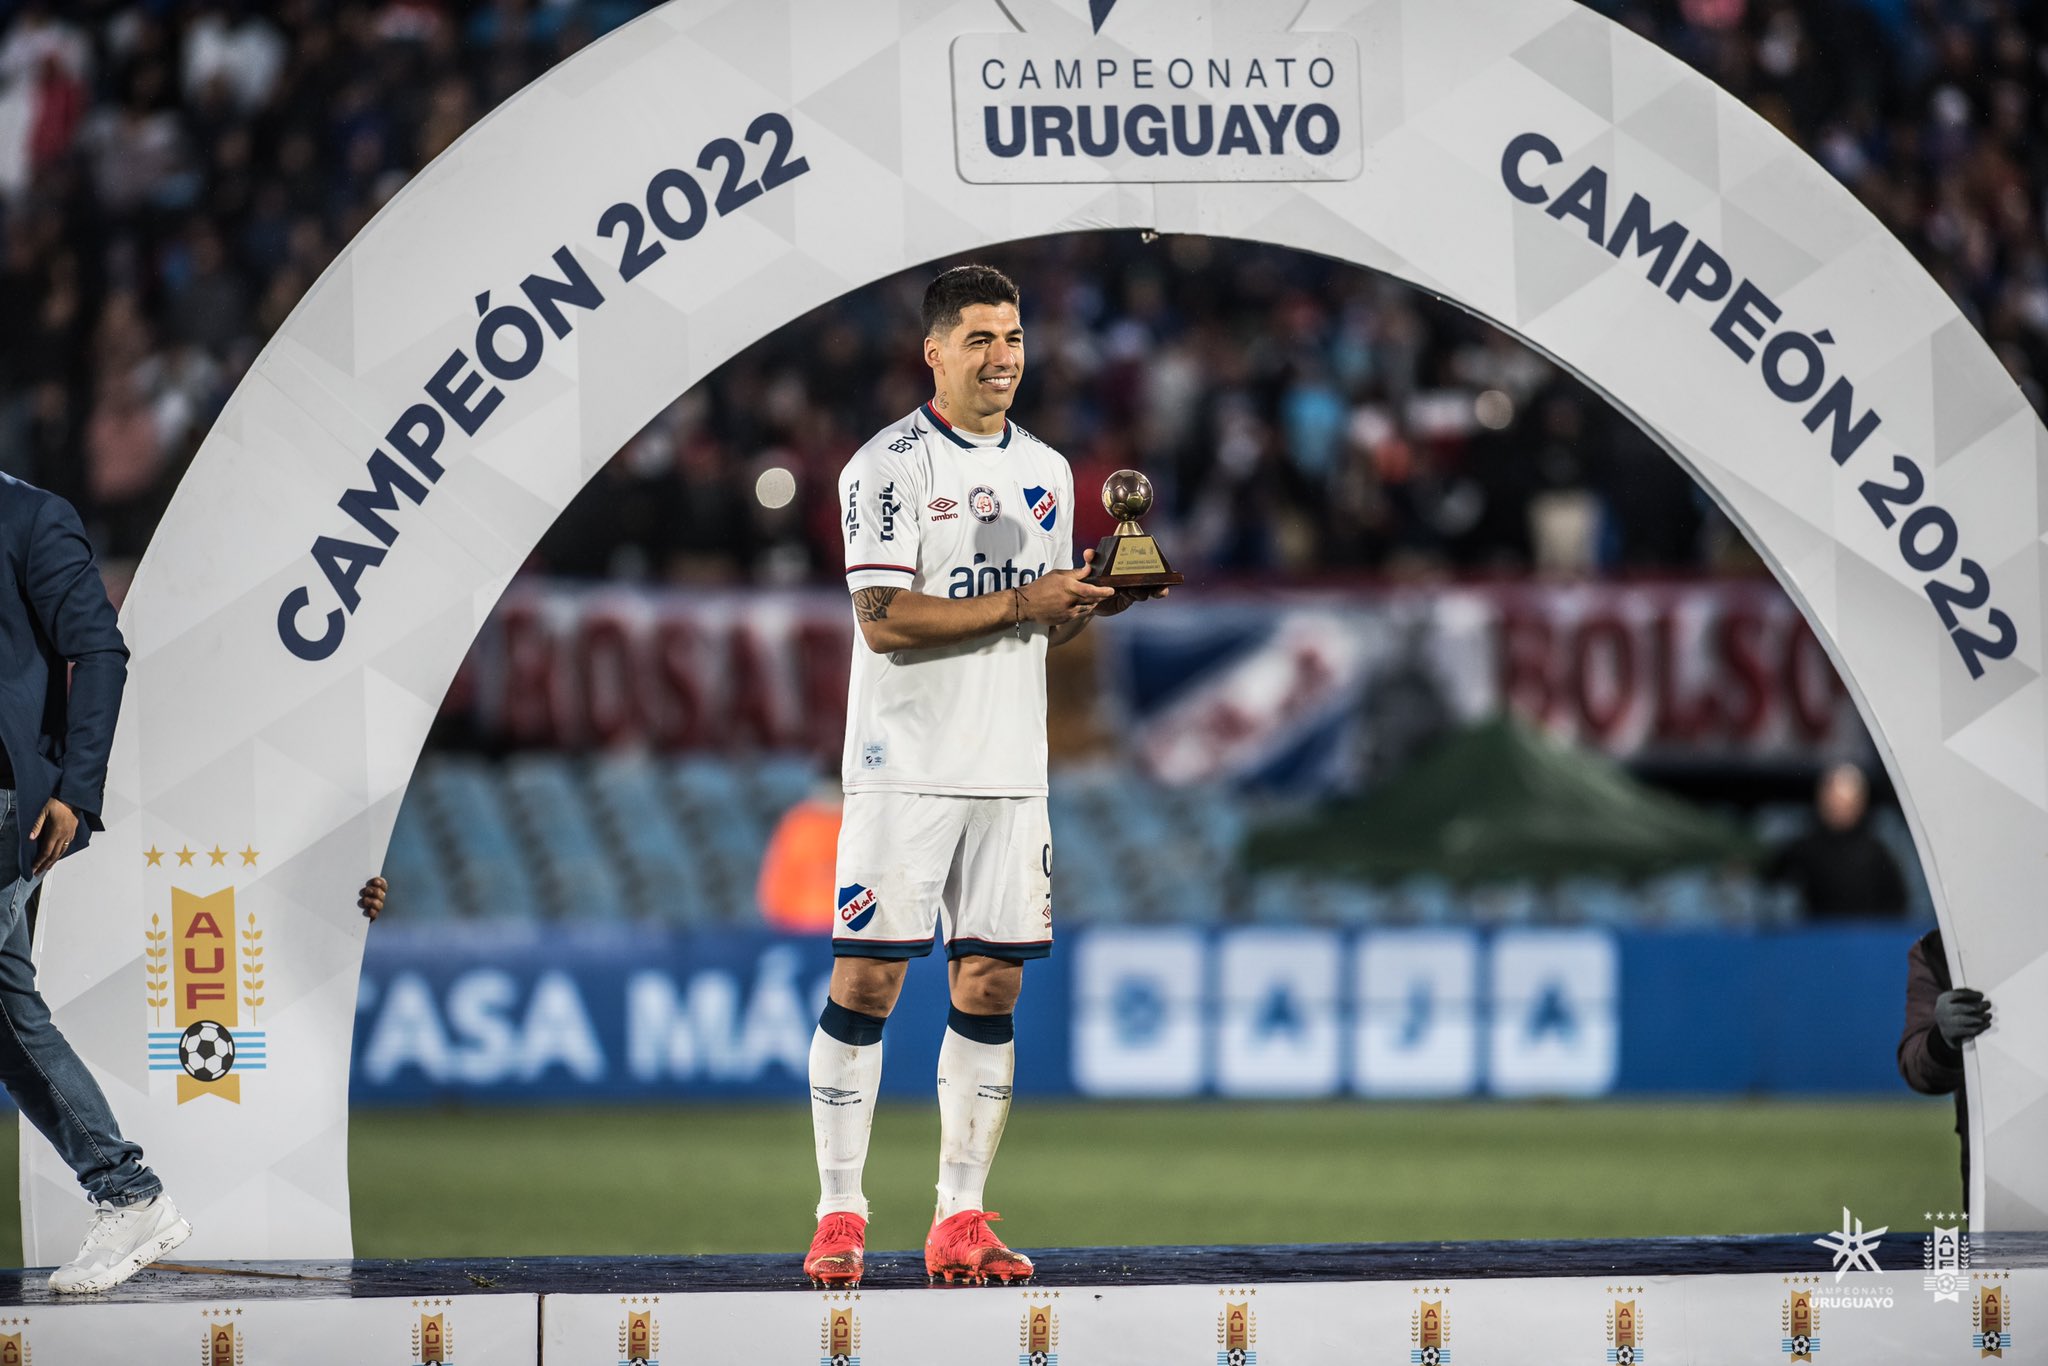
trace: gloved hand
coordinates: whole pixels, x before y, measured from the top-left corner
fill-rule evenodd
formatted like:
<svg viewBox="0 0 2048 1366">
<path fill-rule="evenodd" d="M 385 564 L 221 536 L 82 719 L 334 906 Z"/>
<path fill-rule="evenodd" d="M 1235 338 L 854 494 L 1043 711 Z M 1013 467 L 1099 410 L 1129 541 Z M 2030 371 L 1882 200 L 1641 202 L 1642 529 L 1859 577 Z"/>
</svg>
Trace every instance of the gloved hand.
<svg viewBox="0 0 2048 1366">
<path fill-rule="evenodd" d="M 1944 1041 L 1958 1049 L 1963 1042 L 1984 1032 L 1991 1023 L 1991 1003 L 1977 990 L 1965 988 L 1943 991 L 1936 999 L 1934 1010 L 1935 1025 Z"/>
</svg>

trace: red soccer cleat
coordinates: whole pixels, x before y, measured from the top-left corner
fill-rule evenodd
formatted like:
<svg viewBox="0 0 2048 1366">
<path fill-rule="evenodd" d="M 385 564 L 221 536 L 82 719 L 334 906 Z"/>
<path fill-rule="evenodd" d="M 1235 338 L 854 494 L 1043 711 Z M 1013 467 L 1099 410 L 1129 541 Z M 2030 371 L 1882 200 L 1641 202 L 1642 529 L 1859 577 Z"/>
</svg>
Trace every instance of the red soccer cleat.
<svg viewBox="0 0 2048 1366">
<path fill-rule="evenodd" d="M 1035 1270 L 1029 1258 L 1008 1248 L 989 1228 L 989 1223 L 1000 1219 L 1000 1214 L 969 1209 L 933 1225 L 924 1248 L 928 1276 L 941 1277 L 949 1284 L 958 1278 L 972 1284 L 984 1284 L 991 1278 L 1007 1283 L 1031 1278 Z"/>
<path fill-rule="evenodd" d="M 830 1213 L 821 1218 L 804 1265 L 804 1272 L 816 1286 L 858 1286 L 863 1275 L 866 1218 L 850 1213 Z"/>
</svg>

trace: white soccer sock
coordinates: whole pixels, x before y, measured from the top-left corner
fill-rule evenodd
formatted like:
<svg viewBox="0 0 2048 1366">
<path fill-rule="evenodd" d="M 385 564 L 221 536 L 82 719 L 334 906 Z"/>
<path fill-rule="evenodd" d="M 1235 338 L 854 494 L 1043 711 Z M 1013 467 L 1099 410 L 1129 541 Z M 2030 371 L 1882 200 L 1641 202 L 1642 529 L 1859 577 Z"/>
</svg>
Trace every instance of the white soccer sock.
<svg viewBox="0 0 2048 1366">
<path fill-rule="evenodd" d="M 942 1043 L 937 1073 L 941 1129 L 937 1219 L 943 1220 L 963 1211 L 983 1209 L 985 1183 L 1010 1111 L 1014 1066 L 1014 1042 L 988 1043 L 968 1038 L 949 1025 Z"/>
<path fill-rule="evenodd" d="M 814 1035 L 809 1056 L 809 1076 L 821 1195 L 816 1215 L 821 1218 L 830 1213 L 852 1213 L 867 1218 L 868 1206 L 861 1188 L 882 1064 L 882 1043 L 849 1044 L 831 1036 L 821 1027 Z"/>
</svg>

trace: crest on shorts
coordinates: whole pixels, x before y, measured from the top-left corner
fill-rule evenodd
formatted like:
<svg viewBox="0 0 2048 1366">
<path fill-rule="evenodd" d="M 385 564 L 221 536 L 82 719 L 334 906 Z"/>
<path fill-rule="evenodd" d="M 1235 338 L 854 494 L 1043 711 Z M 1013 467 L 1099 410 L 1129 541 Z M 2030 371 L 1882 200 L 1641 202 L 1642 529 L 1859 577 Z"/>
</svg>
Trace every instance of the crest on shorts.
<svg viewBox="0 0 2048 1366">
<path fill-rule="evenodd" d="M 848 930 L 857 933 L 866 927 L 878 910 L 878 895 L 876 890 L 858 883 L 838 888 L 836 897 L 838 917 Z"/>
</svg>

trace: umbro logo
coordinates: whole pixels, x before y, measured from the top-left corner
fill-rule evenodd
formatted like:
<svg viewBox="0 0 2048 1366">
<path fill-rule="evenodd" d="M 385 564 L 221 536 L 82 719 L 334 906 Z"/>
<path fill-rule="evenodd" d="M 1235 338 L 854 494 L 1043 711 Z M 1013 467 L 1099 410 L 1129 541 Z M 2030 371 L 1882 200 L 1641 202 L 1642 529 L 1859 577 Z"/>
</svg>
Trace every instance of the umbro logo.
<svg viewBox="0 0 2048 1366">
<path fill-rule="evenodd" d="M 826 1105 L 838 1107 L 861 1104 L 859 1091 L 819 1085 L 814 1085 L 810 1088 L 815 1098 Z"/>
<path fill-rule="evenodd" d="M 934 522 L 957 519 L 958 514 L 956 510 L 959 504 L 954 500 L 943 497 L 932 501 L 927 505 L 932 515 L 929 520 Z"/>
</svg>

